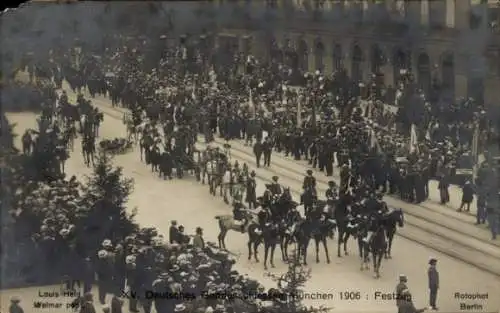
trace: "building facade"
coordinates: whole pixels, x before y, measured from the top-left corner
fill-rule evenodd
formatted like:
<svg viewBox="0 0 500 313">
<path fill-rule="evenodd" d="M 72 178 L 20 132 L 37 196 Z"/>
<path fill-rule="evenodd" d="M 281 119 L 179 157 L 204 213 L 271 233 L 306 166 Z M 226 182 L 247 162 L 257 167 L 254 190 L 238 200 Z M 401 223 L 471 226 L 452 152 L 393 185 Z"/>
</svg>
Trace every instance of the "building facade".
<svg viewBox="0 0 500 313">
<path fill-rule="evenodd" d="M 259 1 L 215 1 L 217 6 L 227 17 L 220 24 L 217 40 L 217 46 L 243 54 L 250 53 L 259 57 L 279 59 L 293 67 L 308 71 L 320 70 L 325 73 L 330 73 L 342 67 L 346 69 L 351 77 L 361 80 L 367 79 L 373 72 L 383 74 L 386 86 L 395 85 L 402 69 L 410 70 L 423 90 L 427 89 L 437 80 L 442 88 L 456 97 L 473 97 L 488 104 L 495 104 L 500 97 L 500 33 L 498 29 L 498 0 L 363 0 L 332 1 L 324 0 L 263 0 Z"/>
</svg>

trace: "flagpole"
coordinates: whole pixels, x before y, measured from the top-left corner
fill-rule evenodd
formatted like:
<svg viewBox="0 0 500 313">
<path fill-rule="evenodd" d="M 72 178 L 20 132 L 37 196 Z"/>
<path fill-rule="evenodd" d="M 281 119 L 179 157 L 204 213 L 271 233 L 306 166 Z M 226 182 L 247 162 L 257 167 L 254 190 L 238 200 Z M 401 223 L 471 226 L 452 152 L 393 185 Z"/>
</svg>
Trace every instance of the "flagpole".
<svg viewBox="0 0 500 313">
<path fill-rule="evenodd" d="M 472 177 L 473 183 L 475 183 L 477 175 L 478 166 L 479 158 L 479 124 L 477 120 L 474 124 L 474 134 L 472 144 L 472 154 L 474 164 L 473 169 L 473 173 Z"/>
</svg>

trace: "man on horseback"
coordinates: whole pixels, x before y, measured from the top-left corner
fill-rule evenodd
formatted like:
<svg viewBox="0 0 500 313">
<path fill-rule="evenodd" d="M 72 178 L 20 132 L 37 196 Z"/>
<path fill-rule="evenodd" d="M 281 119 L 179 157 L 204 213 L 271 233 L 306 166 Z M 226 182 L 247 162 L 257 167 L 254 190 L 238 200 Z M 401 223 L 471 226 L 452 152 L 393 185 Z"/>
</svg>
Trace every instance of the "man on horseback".
<svg viewBox="0 0 500 313">
<path fill-rule="evenodd" d="M 241 232 L 245 232 L 245 225 L 246 225 L 248 221 L 247 217 L 245 213 L 245 208 L 239 198 L 235 198 L 233 204 L 233 217 L 235 221 L 241 222 Z"/>
<path fill-rule="evenodd" d="M 337 187 L 334 181 L 330 181 L 329 180 L 328 185 L 329 186 L 325 193 L 326 200 L 327 205 L 326 207 L 326 211 L 328 211 L 328 209 L 334 206 L 335 202 L 338 198 Z"/>
<path fill-rule="evenodd" d="M 272 178 L 272 182 L 273 181 L 269 187 L 270 191 L 271 191 L 272 195 L 279 195 L 282 193 L 282 189 L 280 184 L 278 183 L 279 177 L 277 176 L 273 176 Z"/>
<path fill-rule="evenodd" d="M 374 233 L 377 231 L 380 226 L 381 214 L 382 214 L 381 210 L 367 216 L 367 231 L 366 236 L 363 240 L 366 242 L 364 243 L 370 244 Z"/>
</svg>

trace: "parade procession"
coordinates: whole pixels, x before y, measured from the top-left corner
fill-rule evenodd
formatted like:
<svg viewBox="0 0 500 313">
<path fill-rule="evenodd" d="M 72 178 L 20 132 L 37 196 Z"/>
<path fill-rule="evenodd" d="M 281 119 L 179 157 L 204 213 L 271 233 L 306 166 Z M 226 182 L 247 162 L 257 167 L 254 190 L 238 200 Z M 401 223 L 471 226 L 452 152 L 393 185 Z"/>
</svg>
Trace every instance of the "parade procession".
<svg viewBox="0 0 500 313">
<path fill-rule="evenodd" d="M 449 64 L 422 67 L 411 60 L 384 55 L 385 41 L 371 38 L 374 46 L 384 47 L 373 56 L 357 57 L 366 35 L 354 16 L 359 13 L 358 1 L 278 1 L 109 2 L 32 4 L 4 13 L 1 18 L 9 37 L 4 40 L 2 79 L 2 234 L 0 294 L 0 312 L 222 313 L 417 312 L 500 312 L 500 114 L 498 98 L 490 95 L 500 88 L 500 80 L 479 85 L 470 83 L 465 93 L 449 81 L 452 74 L 472 80 L 478 75 L 449 70 Z M 372 16 L 373 29 L 401 26 L 400 16 L 384 2 L 365 6 L 362 16 Z M 455 3 L 455 13 L 456 46 L 474 59 L 483 43 L 459 42 L 475 30 L 461 30 L 461 6 Z M 321 41 L 332 27 L 344 30 L 338 42 L 352 41 L 353 52 L 340 52 Z M 437 4 L 445 0 L 430 3 L 429 21 L 436 19 Z M 406 18 L 416 7 L 405 1 Z M 315 38 L 313 48 L 304 47 L 310 34 Z M 408 35 L 416 48 L 423 39 Z M 484 30 L 500 36 L 492 23 Z M 339 29 L 327 40 L 336 42 Z M 471 3 L 470 12 L 481 11 Z M 300 33 L 299 42 L 289 44 Z"/>
</svg>

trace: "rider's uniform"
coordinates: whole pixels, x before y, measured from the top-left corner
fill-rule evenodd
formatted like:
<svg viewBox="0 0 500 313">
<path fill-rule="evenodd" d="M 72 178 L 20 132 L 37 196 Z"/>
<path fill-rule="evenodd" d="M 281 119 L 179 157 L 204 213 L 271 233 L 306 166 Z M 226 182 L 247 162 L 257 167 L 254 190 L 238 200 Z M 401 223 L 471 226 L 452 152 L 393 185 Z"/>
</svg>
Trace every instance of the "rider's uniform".
<svg viewBox="0 0 500 313">
<path fill-rule="evenodd" d="M 310 175 L 309 175 L 305 177 L 304 176 L 303 185 L 303 189 L 305 190 L 311 188 L 315 193 L 316 191 L 316 180 L 314 176 Z"/>
<path fill-rule="evenodd" d="M 336 199 L 338 195 L 336 190 L 335 187 L 331 187 L 327 189 L 325 193 L 325 196 L 327 200 L 327 204 L 329 205 L 333 205 L 334 200 Z"/>
<path fill-rule="evenodd" d="M 276 182 L 273 182 L 270 187 L 270 190 L 273 195 L 280 195 L 282 193 L 282 189 L 280 184 Z"/>
</svg>

